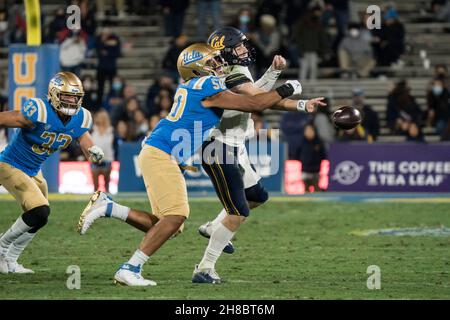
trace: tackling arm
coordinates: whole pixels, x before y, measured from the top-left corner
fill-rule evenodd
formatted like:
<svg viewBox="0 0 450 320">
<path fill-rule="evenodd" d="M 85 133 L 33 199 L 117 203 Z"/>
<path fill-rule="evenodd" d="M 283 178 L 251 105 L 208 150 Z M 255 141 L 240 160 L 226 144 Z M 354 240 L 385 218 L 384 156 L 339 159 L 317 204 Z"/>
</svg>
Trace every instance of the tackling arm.
<svg viewBox="0 0 450 320">
<path fill-rule="evenodd" d="M 31 128 L 34 126 L 33 122 L 26 118 L 20 111 L 14 110 L 15 111 L 10 111 L 0 112 L 0 127 L 17 128 Z"/>
<path fill-rule="evenodd" d="M 305 100 L 300 100 L 284 99 L 278 102 L 274 105 L 269 108 L 272 109 L 286 111 L 315 112 L 315 105 L 325 106 L 325 103 L 321 102 L 324 98 L 315 98 L 317 99 Z M 261 88 L 256 87 L 255 85 L 250 82 L 246 82 L 233 88 L 233 92 L 241 94 L 250 95 L 254 96 L 255 95 L 264 92 Z"/>
</svg>

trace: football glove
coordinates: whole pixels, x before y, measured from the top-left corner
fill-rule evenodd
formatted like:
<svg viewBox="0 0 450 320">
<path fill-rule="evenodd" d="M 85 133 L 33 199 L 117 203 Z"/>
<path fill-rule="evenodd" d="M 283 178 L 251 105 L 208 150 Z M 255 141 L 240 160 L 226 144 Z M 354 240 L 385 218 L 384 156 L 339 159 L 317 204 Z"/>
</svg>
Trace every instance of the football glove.
<svg viewBox="0 0 450 320">
<path fill-rule="evenodd" d="M 99 147 L 95 145 L 88 149 L 88 151 L 90 155 L 89 160 L 90 161 L 93 163 L 100 163 L 104 157 L 104 153 L 102 149 Z"/>
</svg>

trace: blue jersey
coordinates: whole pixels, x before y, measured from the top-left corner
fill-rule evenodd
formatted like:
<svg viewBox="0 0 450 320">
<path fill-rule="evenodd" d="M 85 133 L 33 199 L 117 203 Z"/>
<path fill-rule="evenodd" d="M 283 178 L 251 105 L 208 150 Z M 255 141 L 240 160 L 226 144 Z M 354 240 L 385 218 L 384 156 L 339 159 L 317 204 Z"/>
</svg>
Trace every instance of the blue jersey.
<svg viewBox="0 0 450 320">
<path fill-rule="evenodd" d="M 167 117 L 161 120 L 144 143 L 155 147 L 175 157 L 179 163 L 183 163 L 191 157 L 201 146 L 204 141 L 208 136 L 211 129 L 219 123 L 224 109 L 214 108 L 206 108 L 200 103 L 205 98 L 226 90 L 225 79 L 212 76 L 206 76 L 199 78 L 195 78 L 185 83 L 178 86 L 174 99 L 174 103 L 170 112 Z"/>
<path fill-rule="evenodd" d="M 14 134 L 5 150 L 0 155 L 0 161 L 8 164 L 21 170 L 30 176 L 35 176 L 39 171 L 43 162 L 55 151 L 67 148 L 72 141 L 91 129 L 92 125 L 92 117 L 89 111 L 83 108 L 65 124 L 60 119 L 54 109 L 48 101 L 37 98 L 32 98 L 27 101 L 21 109 L 22 114 L 34 124 L 33 128 L 22 128 L 16 129 Z"/>
</svg>

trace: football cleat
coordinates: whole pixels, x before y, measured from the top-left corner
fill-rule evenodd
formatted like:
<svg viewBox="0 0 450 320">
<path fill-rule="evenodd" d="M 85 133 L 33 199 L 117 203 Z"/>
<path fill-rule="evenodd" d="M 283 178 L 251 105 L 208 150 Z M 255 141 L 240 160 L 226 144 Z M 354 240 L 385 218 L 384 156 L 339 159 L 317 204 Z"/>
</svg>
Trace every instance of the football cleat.
<svg viewBox="0 0 450 320">
<path fill-rule="evenodd" d="M 90 226 L 99 218 L 104 217 L 108 217 L 107 213 L 111 211 L 113 202 L 111 198 L 104 193 L 100 191 L 96 191 L 91 197 L 89 202 L 83 211 L 79 219 L 77 231 L 82 235 L 86 233 Z"/>
<path fill-rule="evenodd" d="M 219 276 L 214 269 L 199 269 L 198 265 L 196 265 L 193 273 L 192 282 L 195 283 L 201 283 L 220 284 L 221 280 Z"/>
<path fill-rule="evenodd" d="M 212 231 L 212 223 L 208 221 L 204 224 L 200 226 L 198 230 L 199 234 L 206 238 L 210 238 Z M 229 241 L 222 251 L 225 253 L 230 254 L 234 253 L 235 249 L 234 246 L 231 241 Z"/>
<path fill-rule="evenodd" d="M 126 263 L 119 268 L 114 277 L 114 283 L 117 284 L 131 286 L 155 286 L 158 284 L 151 280 L 144 279 L 141 274 L 142 269 L 140 265 L 136 266 L 131 265 Z"/>
<path fill-rule="evenodd" d="M 8 265 L 7 261 L 4 255 L 0 255 L 0 274 L 7 274 L 9 272 Z"/>
<path fill-rule="evenodd" d="M 8 268 L 8 272 L 10 273 L 23 274 L 34 274 L 34 271 L 30 269 L 24 267 L 23 265 L 19 264 L 15 261 L 7 261 Z"/>
</svg>

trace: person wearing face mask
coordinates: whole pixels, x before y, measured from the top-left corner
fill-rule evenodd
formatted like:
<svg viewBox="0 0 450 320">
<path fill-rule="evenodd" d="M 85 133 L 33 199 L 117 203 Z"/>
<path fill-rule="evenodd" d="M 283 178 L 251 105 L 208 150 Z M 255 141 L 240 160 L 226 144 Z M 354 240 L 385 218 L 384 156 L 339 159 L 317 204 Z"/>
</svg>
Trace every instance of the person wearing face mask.
<svg viewBox="0 0 450 320">
<path fill-rule="evenodd" d="M 245 8 L 240 10 L 237 16 L 231 26 L 232 26 L 240 30 L 245 34 L 250 33 L 254 31 L 254 23 L 252 15 L 252 13 L 249 9 Z"/>
<path fill-rule="evenodd" d="M 448 126 L 450 117 L 450 97 L 449 90 L 445 87 L 445 83 L 443 77 L 438 77 L 433 80 L 432 85 L 430 89 L 427 93 L 427 101 L 428 109 L 427 116 L 429 125 L 434 125 L 436 132 L 440 135 L 443 133 L 444 129 Z"/>
<path fill-rule="evenodd" d="M 97 112 L 99 109 L 96 103 L 97 101 L 97 93 L 94 86 L 95 86 L 94 78 L 90 75 L 86 75 L 81 78 L 85 92 L 85 95 L 83 99 L 83 101 L 87 109 L 91 111 L 93 113 Z"/>
<path fill-rule="evenodd" d="M 373 54 L 371 46 L 366 40 L 361 37 L 359 24 L 355 23 L 350 23 L 347 36 L 342 41 L 339 46 L 338 53 L 339 65 L 343 72 L 342 77 L 348 77 L 349 73 L 353 73 L 360 77 L 368 77 L 371 71 L 375 66 L 376 62 L 373 58 Z"/>
</svg>

